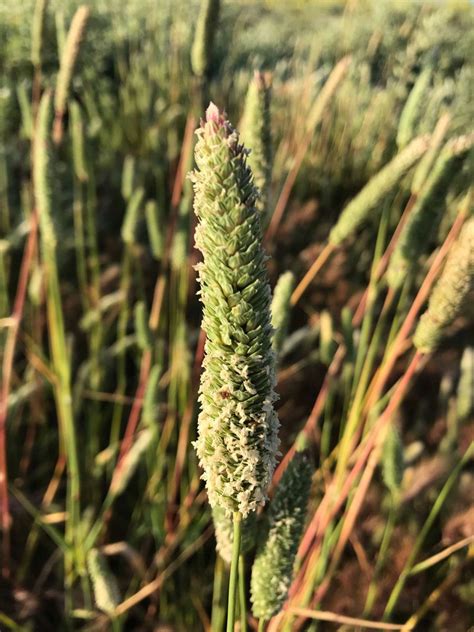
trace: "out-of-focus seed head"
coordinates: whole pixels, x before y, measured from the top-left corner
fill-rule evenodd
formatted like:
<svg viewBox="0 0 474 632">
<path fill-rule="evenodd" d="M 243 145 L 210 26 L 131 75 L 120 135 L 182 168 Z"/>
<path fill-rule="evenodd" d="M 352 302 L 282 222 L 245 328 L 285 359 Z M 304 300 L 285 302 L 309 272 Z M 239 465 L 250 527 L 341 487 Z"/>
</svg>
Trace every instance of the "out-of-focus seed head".
<svg viewBox="0 0 474 632">
<path fill-rule="evenodd" d="M 471 217 L 464 225 L 457 241 L 453 246 L 449 255 L 445 266 L 437 284 L 434 288 L 429 301 L 428 308 L 421 318 L 419 322 L 413 338 L 413 343 L 418 350 L 424 353 L 430 353 L 436 349 L 444 336 L 447 327 L 452 324 L 455 318 L 461 315 L 467 295 L 474 286 L 474 217 Z"/>
</svg>

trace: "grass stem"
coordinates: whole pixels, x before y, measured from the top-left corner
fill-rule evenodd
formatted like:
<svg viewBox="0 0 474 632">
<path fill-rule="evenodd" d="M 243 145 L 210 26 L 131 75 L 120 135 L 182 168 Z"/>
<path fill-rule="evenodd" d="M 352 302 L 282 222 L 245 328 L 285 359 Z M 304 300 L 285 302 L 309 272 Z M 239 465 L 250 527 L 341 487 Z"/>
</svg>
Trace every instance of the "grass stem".
<svg viewBox="0 0 474 632">
<path fill-rule="evenodd" d="M 231 563 L 229 585 L 227 623 L 226 632 L 234 632 L 235 617 L 236 595 L 237 582 L 239 566 L 241 531 L 241 517 L 239 513 L 234 513 L 233 522 L 233 544 L 232 559 Z"/>
</svg>

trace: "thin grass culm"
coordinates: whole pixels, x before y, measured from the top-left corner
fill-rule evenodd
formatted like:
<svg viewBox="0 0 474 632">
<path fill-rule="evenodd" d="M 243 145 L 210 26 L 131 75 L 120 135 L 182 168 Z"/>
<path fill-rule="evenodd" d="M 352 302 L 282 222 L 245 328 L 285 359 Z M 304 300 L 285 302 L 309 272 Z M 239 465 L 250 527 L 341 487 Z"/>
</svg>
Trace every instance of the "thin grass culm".
<svg viewBox="0 0 474 632">
<path fill-rule="evenodd" d="M 265 264 L 260 215 L 256 207 L 257 192 L 246 160 L 247 152 L 239 142 L 239 135 L 212 102 L 197 132 L 198 138 L 195 149 L 196 169 L 192 175 L 195 194 L 194 207 L 198 220 L 195 236 L 196 245 L 203 254 L 203 262 L 197 265 L 203 309 L 203 328 L 207 336 L 200 391 L 199 435 L 195 445 L 204 474 L 211 507 L 222 507 L 228 515 L 233 514 L 234 529 L 229 591 L 229 601 L 227 630 L 233 630 L 235 614 L 235 597 L 238 559 L 240 551 L 241 521 L 264 504 L 276 461 L 278 445 L 278 422 L 273 406 L 276 396 L 274 392 L 275 370 L 270 309 L 271 295 Z"/>
</svg>

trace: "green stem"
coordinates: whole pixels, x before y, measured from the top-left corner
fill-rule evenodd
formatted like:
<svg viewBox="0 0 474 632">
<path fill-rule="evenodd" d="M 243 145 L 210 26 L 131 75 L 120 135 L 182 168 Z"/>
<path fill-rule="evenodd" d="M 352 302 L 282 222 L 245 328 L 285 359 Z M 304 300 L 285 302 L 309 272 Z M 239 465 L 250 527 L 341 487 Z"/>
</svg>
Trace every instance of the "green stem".
<svg viewBox="0 0 474 632">
<path fill-rule="evenodd" d="M 259 618 L 258 628 L 258 632 L 264 632 L 265 626 L 265 621 L 262 617 L 260 620 Z"/>
<path fill-rule="evenodd" d="M 456 481 L 464 465 L 472 456 L 474 452 L 474 442 L 472 442 L 448 478 L 445 484 L 441 490 L 430 512 L 426 521 L 417 538 L 406 563 L 396 583 L 388 600 L 383 616 L 383 620 L 386 621 L 390 618 L 402 591 L 413 567 L 417 556 L 433 524 Z"/>
<path fill-rule="evenodd" d="M 238 576 L 239 590 L 240 620 L 241 621 L 240 632 L 247 632 L 247 606 L 246 601 L 245 578 L 245 564 L 244 555 L 240 553 L 239 560 Z"/>
<path fill-rule="evenodd" d="M 237 578 L 238 574 L 239 557 L 240 553 L 241 525 L 241 517 L 239 513 L 234 513 L 233 522 L 233 545 L 231 566 L 230 573 L 228 599 L 228 607 L 226 632 L 234 632 L 235 616 Z"/>
<path fill-rule="evenodd" d="M 211 628 L 212 632 L 222 632 L 225 622 L 225 566 L 222 559 L 218 554 L 216 561 L 214 576 L 213 599 L 212 605 Z"/>
<path fill-rule="evenodd" d="M 380 577 L 386 563 L 394 530 L 396 523 L 399 506 L 399 500 L 392 493 L 390 500 L 390 507 L 388 516 L 374 571 L 367 593 L 366 601 L 364 607 L 363 616 L 367 618 L 371 616 L 372 609 L 379 590 L 380 582 Z"/>
</svg>

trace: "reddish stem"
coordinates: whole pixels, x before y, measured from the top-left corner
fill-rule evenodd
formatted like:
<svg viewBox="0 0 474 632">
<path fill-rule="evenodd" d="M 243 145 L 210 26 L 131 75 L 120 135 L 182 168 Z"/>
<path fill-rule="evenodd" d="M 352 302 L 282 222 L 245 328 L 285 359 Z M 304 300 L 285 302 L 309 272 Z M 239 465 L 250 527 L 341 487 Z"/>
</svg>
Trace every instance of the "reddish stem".
<svg viewBox="0 0 474 632">
<path fill-rule="evenodd" d="M 4 577 L 9 577 L 10 543 L 10 537 L 11 517 L 9 508 L 7 458 L 7 447 L 6 426 L 8 410 L 8 401 L 11 384 L 12 369 L 20 324 L 22 320 L 29 273 L 37 243 L 37 214 L 35 209 L 30 217 L 30 229 L 21 264 L 16 294 L 11 318 L 12 322 L 7 334 L 2 367 L 2 381 L 0 391 L 0 499 L 1 523 L 3 535 L 2 542 L 2 573 Z"/>
</svg>

